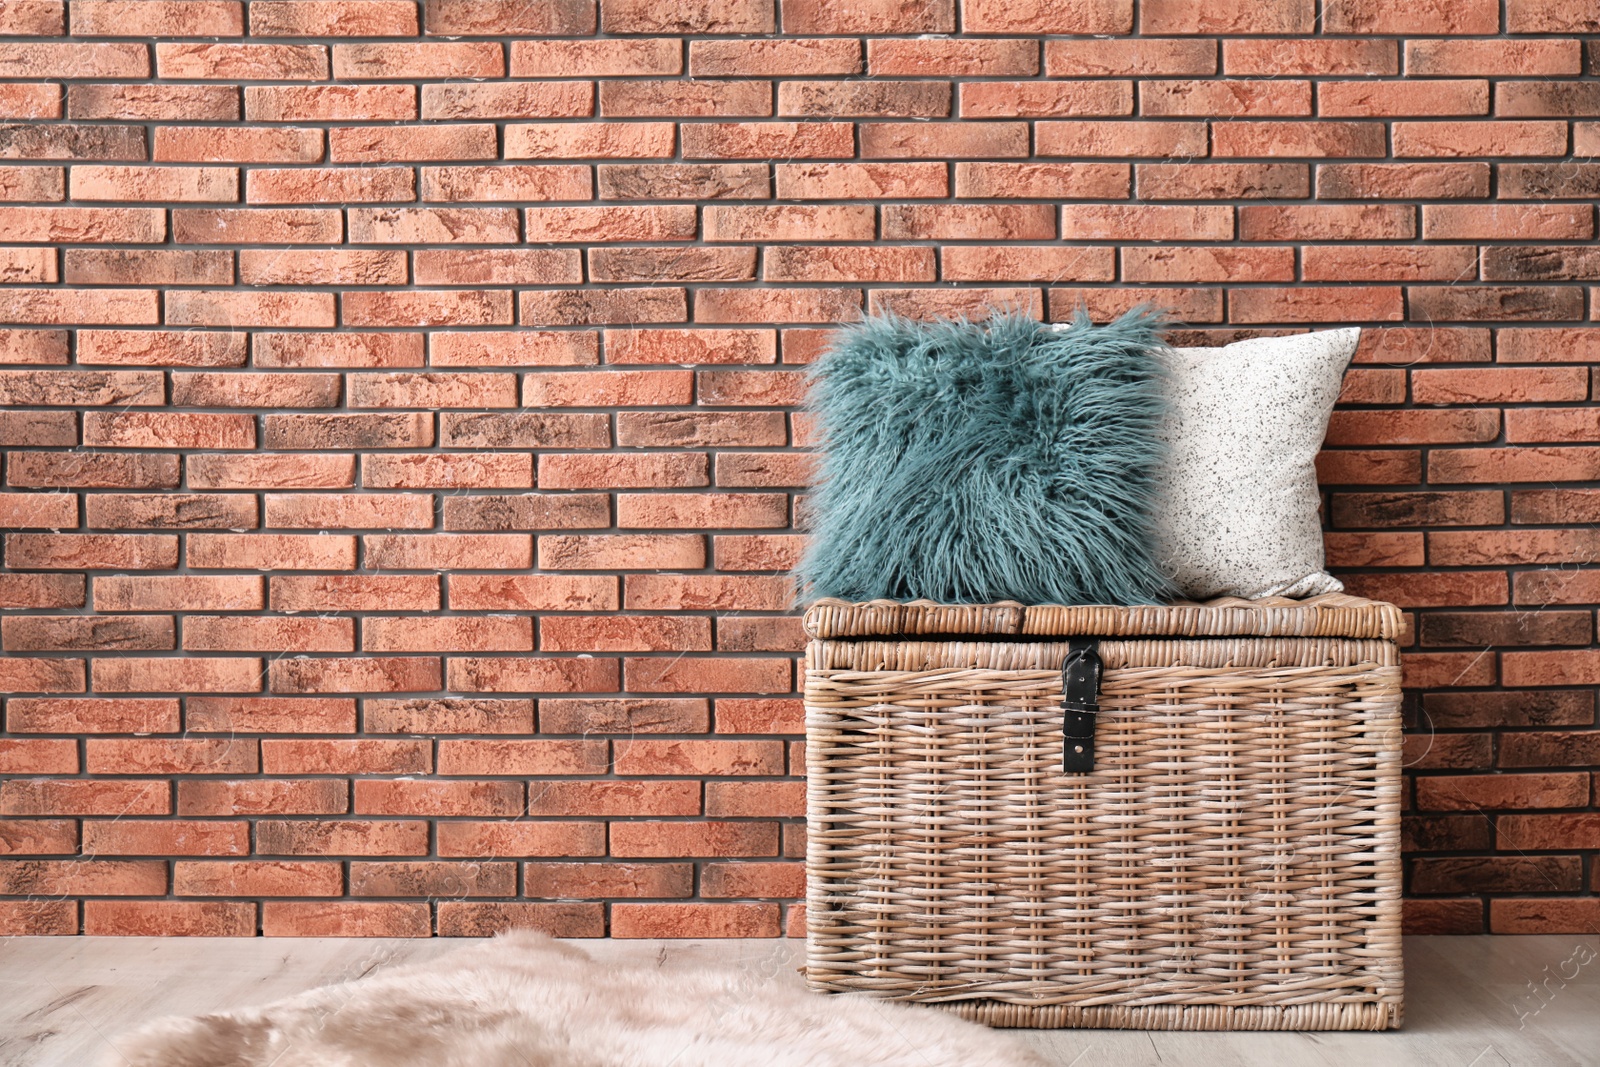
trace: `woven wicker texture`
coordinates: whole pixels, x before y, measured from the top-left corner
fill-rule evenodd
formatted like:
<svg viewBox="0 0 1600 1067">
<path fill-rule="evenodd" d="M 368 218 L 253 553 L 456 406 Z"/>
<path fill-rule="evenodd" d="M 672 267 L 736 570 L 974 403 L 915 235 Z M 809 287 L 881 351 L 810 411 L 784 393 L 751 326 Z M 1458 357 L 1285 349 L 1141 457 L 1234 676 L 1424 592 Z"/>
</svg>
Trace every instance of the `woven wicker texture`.
<svg viewBox="0 0 1600 1067">
<path fill-rule="evenodd" d="M 817 639 L 888 635 L 970 634 L 1060 636 L 1078 635 L 1111 636 L 1337 636 L 1394 639 L 1402 626 L 1401 612 L 1393 605 L 1336 593 L 1305 599 L 1267 598 L 1256 600 L 1221 598 L 1203 603 L 1186 602 L 1138 607 L 1040 605 L 1028 607 L 1012 602 L 977 605 L 942 605 L 927 601 L 901 602 L 882 600 L 857 603 L 833 599 L 818 600 L 805 614 L 806 635 Z"/>
<path fill-rule="evenodd" d="M 1401 1021 L 1399 668 L 1394 643 L 1374 638 L 1106 639 L 1094 774 L 1062 774 L 1061 677 L 1065 641 L 815 640 L 809 647 L 806 685 L 808 801 L 808 979 L 816 989 L 936 1002 L 993 1025 L 1224 1029 L 1384 1029 Z M 967 620 L 996 622 L 1006 606 L 968 609 Z"/>
</svg>

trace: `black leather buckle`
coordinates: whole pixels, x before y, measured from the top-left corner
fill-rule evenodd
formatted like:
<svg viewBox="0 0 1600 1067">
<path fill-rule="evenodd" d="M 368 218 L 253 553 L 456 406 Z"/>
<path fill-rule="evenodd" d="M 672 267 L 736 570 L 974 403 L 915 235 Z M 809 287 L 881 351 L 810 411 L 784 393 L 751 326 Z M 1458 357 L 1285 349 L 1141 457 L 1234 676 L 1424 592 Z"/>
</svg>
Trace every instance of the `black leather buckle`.
<svg viewBox="0 0 1600 1067">
<path fill-rule="evenodd" d="M 1098 641 L 1094 639 L 1074 639 L 1069 641 L 1068 653 L 1062 668 L 1063 743 L 1063 771 L 1067 773 L 1088 773 L 1093 771 L 1096 718 L 1099 708 L 1097 701 L 1102 671 L 1102 662 L 1098 653 Z"/>
</svg>

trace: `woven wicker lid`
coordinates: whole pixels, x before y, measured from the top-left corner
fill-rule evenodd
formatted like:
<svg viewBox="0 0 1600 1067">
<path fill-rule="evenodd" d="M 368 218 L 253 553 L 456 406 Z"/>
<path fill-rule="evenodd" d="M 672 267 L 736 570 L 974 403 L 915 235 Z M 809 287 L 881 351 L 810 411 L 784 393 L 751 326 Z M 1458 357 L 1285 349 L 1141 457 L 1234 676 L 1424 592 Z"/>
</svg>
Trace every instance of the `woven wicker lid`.
<svg viewBox="0 0 1600 1067">
<path fill-rule="evenodd" d="M 1037 636 L 1279 636 L 1395 639 L 1401 630 L 1402 614 L 1394 605 L 1341 594 L 1329 594 L 1300 600 L 1277 597 L 1252 600 L 1233 598 L 1143 606 L 1027 606 L 1014 602 L 968 605 L 946 605 L 928 601 L 899 602 L 886 599 L 859 603 L 827 598 L 811 605 L 804 615 L 804 630 L 812 638 L 839 638 L 937 634 Z"/>
</svg>

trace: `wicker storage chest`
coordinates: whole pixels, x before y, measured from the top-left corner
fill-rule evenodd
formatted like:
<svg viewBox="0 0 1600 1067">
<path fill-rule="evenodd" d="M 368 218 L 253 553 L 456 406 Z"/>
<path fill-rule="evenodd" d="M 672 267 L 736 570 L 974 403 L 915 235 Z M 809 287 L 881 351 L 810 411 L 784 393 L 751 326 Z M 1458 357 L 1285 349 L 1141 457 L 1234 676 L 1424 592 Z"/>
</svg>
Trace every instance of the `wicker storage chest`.
<svg viewBox="0 0 1600 1067">
<path fill-rule="evenodd" d="M 807 978 L 813 988 L 940 1004 L 990 1025 L 1175 1029 L 1383 1029 L 1400 1025 L 1402 1006 L 1399 827 L 1401 746 L 1397 608 L 1331 594 L 1303 601 L 1275 599 L 1129 608 L 821 601 L 809 609 L 806 682 L 808 805 Z"/>
</svg>

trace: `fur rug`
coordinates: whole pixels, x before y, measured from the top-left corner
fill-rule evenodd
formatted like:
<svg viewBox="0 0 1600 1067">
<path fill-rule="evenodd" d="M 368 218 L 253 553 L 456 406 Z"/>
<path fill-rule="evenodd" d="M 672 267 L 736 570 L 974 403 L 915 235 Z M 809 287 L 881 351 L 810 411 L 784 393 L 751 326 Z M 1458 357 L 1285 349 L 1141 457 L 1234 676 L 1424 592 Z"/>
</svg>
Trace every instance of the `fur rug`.
<svg viewBox="0 0 1600 1067">
<path fill-rule="evenodd" d="M 388 969 L 366 979 L 312 990 L 256 1010 L 159 1020 L 119 1039 L 107 1067 L 483 1067 L 948 1067 L 1042 1067 L 1042 1062 L 1005 1035 L 933 1009 L 905 1006 L 851 995 L 821 996 L 767 974 L 728 968 L 684 968 L 595 962 L 586 953 L 537 934 L 518 932 L 452 952 L 437 960 Z"/>
</svg>

